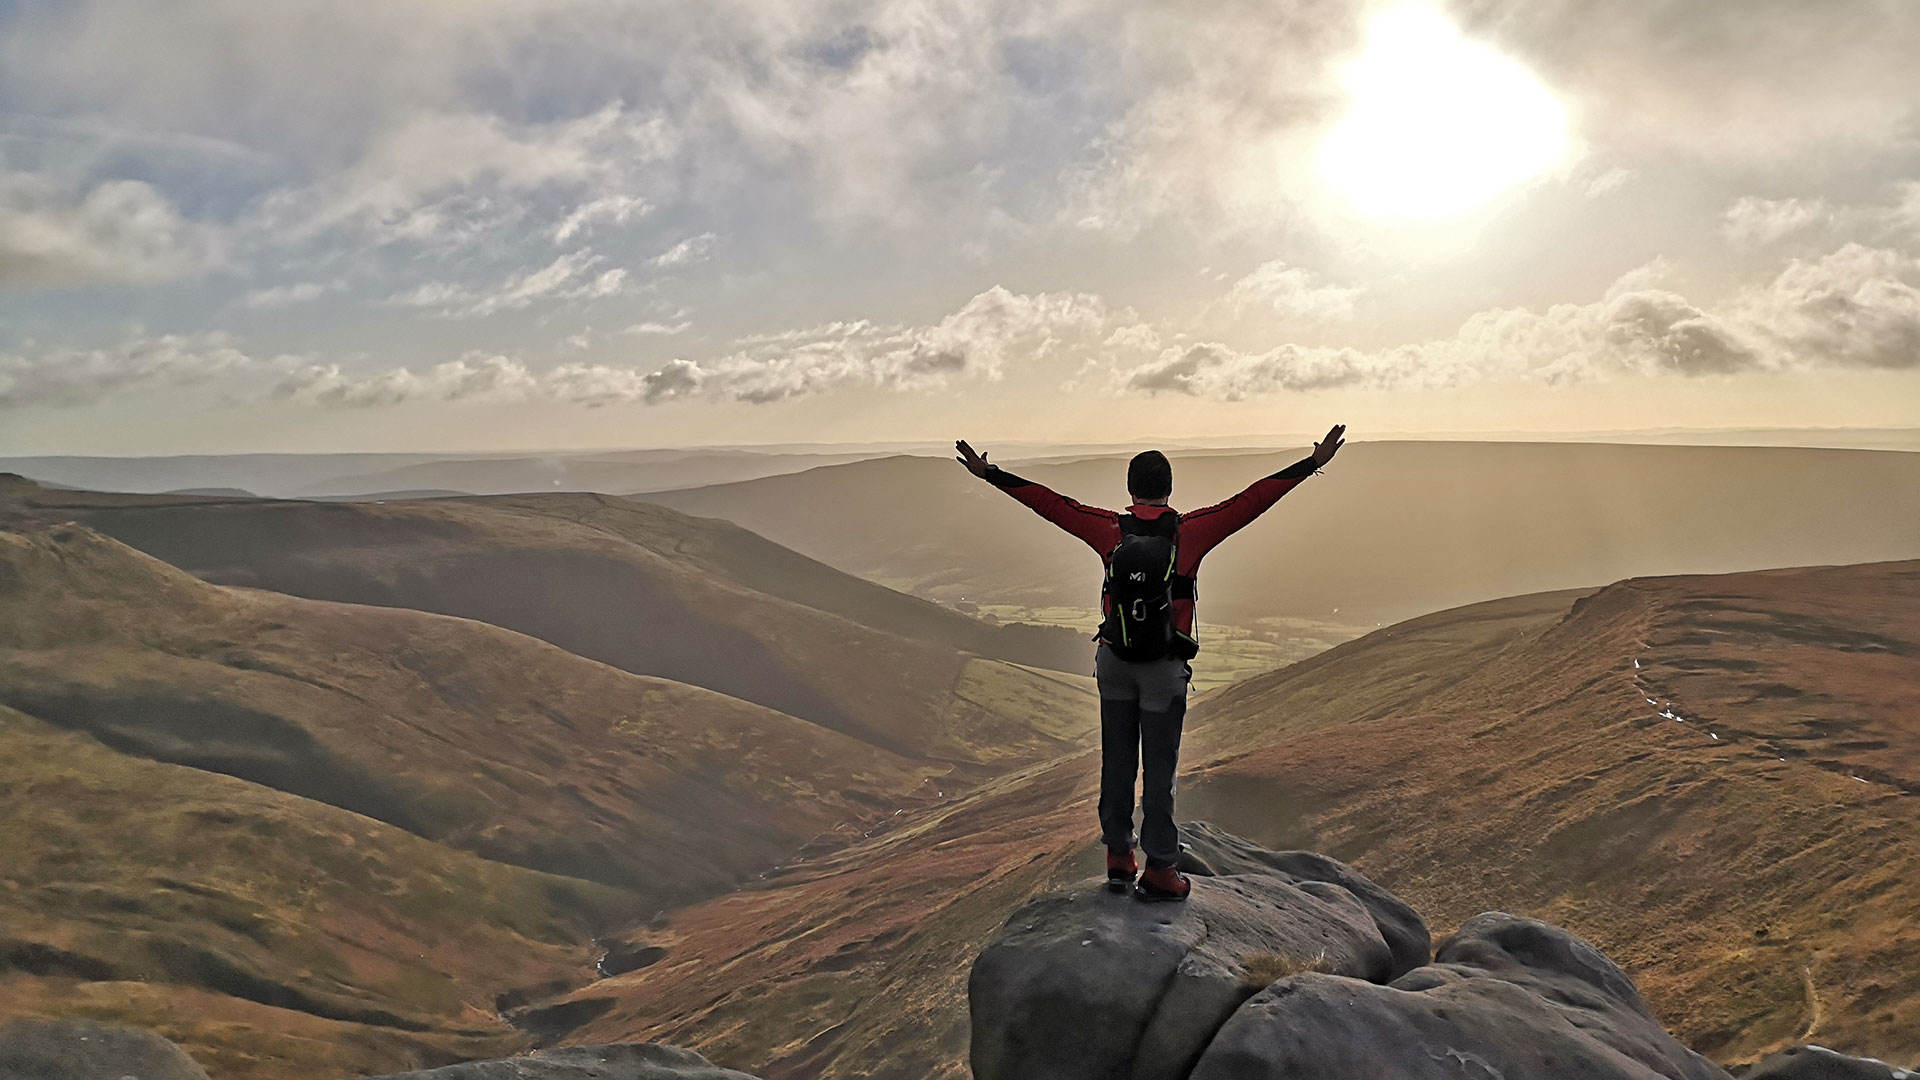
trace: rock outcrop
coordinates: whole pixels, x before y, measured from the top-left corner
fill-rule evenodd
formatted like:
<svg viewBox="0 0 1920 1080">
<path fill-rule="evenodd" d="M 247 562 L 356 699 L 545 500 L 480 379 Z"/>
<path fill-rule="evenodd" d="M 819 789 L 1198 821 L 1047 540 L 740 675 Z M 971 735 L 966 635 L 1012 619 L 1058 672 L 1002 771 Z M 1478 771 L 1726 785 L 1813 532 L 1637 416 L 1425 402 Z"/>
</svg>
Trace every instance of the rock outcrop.
<svg viewBox="0 0 1920 1080">
<path fill-rule="evenodd" d="M 570 1047 L 535 1052 L 529 1056 L 458 1064 L 427 1070 L 394 1074 L 372 1080 L 757 1080 L 748 1074 L 715 1066 L 695 1052 L 656 1043 L 626 1043 L 595 1046 Z"/>
<path fill-rule="evenodd" d="M 1034 901 L 1016 911 L 975 963 L 969 985 L 975 1080 L 1108 1080 L 1176 1080 L 1187 1075 L 1223 1023 L 1261 988 L 1299 971 L 1324 972 L 1358 984 L 1384 983 L 1427 959 L 1428 934 L 1417 913 L 1343 864 L 1309 853 L 1267 853 L 1218 830 L 1195 828 L 1187 866 L 1195 876 L 1193 893 L 1184 904 L 1143 904 L 1096 881 Z"/>
<path fill-rule="evenodd" d="M 1739 1074 L 1742 1080 L 1920 1080 L 1920 1071 L 1897 1068 L 1877 1059 L 1850 1057 L 1817 1045 L 1808 1045 L 1793 1048 L 1767 1057 L 1751 1068 Z"/>
<path fill-rule="evenodd" d="M 1497 912 L 1475 916 L 1430 955 L 1426 924 L 1412 908 L 1343 863 L 1309 852 L 1271 852 L 1207 825 L 1184 826 L 1194 890 L 1186 904 L 1145 904 L 1107 892 L 1098 880 L 1035 901 L 1018 910 L 976 960 L 969 987 L 975 1080 L 1068 1080 L 1121 1077 L 1139 1080 L 1259 1080 L 1321 1076 L 1364 1076 L 1372 1080 L 1729 1080 L 1729 1073 L 1677 1043 L 1652 1016 L 1629 977 L 1589 943 L 1550 924 Z"/>
<path fill-rule="evenodd" d="M 0 1026 L 0 1077 L 4 1080 L 208 1080 L 207 1074 L 177 1045 L 154 1033 L 85 1020 L 42 1020 L 20 1019 Z"/>
<path fill-rule="evenodd" d="M 1495 912 L 1476 916 L 1438 947 L 1434 962 L 1383 986 L 1332 976 L 1306 974 L 1279 980 L 1249 1000 L 1222 1026 L 1191 1075 L 1193 1080 L 1260 1080 L 1306 1076 L 1365 1076 L 1379 1080 L 1424 1080 L 1463 1076 L 1531 1080 L 1727 1080 L 1728 1073 L 1676 1042 L 1649 1013 L 1629 978 L 1596 949 L 1564 930 L 1538 921 Z"/>
</svg>

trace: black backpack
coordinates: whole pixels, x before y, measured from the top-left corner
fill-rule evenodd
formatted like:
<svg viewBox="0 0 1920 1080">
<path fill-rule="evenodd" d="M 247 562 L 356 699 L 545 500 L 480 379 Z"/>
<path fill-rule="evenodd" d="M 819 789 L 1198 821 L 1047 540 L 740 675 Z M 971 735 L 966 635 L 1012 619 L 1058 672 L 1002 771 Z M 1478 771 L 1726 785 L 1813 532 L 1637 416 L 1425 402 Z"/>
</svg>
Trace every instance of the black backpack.
<svg viewBox="0 0 1920 1080">
<path fill-rule="evenodd" d="M 1108 558 L 1104 594 L 1108 611 L 1099 636 L 1119 659 L 1133 662 L 1154 661 L 1176 656 L 1185 659 L 1194 656 L 1193 639 L 1174 633 L 1172 603 L 1176 598 L 1193 598 L 1191 579 L 1175 574 L 1179 515 L 1171 511 L 1149 521 L 1126 513 L 1119 517 L 1121 539 Z"/>
</svg>

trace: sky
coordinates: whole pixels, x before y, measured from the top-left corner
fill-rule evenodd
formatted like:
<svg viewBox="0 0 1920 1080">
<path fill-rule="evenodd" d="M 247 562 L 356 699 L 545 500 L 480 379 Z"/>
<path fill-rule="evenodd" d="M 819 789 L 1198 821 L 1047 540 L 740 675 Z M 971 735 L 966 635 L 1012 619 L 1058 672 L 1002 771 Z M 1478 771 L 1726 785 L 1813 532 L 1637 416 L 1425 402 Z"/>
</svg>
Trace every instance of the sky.
<svg viewBox="0 0 1920 1080">
<path fill-rule="evenodd" d="M 0 0 L 0 454 L 537 449 L 972 438 L 976 443 L 1305 436 L 1346 421 L 1352 433 L 1920 426 L 1920 8 L 1909 0 L 1391 0 L 943 0 L 621 3 L 604 0 L 429 0 L 381 5 L 294 0 Z"/>
</svg>

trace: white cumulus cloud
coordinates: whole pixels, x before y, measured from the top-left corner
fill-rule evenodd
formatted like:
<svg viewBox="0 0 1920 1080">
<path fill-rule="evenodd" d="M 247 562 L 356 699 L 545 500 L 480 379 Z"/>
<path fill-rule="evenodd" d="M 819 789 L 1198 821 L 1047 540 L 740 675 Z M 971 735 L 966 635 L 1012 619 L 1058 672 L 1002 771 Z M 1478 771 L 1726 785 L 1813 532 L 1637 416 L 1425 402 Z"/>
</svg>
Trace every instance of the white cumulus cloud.
<svg viewBox="0 0 1920 1080">
<path fill-rule="evenodd" d="M 186 221 L 168 200 L 147 183 L 136 180 L 113 180 L 98 184 L 82 194 L 66 191 L 45 178 L 22 172 L 0 171 L 0 287 L 73 285 L 102 281 L 147 282 L 182 276 L 210 264 L 215 254 L 216 238 L 212 230 Z"/>
</svg>

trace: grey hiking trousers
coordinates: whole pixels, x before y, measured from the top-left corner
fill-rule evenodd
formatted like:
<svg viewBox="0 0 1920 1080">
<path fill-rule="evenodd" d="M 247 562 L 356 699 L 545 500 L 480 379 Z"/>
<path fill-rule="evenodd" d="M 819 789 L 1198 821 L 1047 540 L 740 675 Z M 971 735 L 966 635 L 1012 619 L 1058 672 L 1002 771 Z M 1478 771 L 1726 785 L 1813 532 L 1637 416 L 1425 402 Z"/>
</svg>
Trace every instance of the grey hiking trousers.
<svg viewBox="0 0 1920 1080">
<path fill-rule="evenodd" d="M 1141 777 L 1140 807 L 1142 814 L 1139 841 L 1151 865 L 1173 865 L 1179 856 L 1179 838 L 1173 815 L 1175 774 L 1192 670 L 1187 661 L 1172 658 L 1148 662 L 1129 662 L 1116 657 L 1103 642 L 1096 651 L 1096 677 L 1101 705 L 1102 763 L 1099 815 L 1104 843 L 1112 849 L 1133 849 L 1135 776 Z"/>
</svg>

